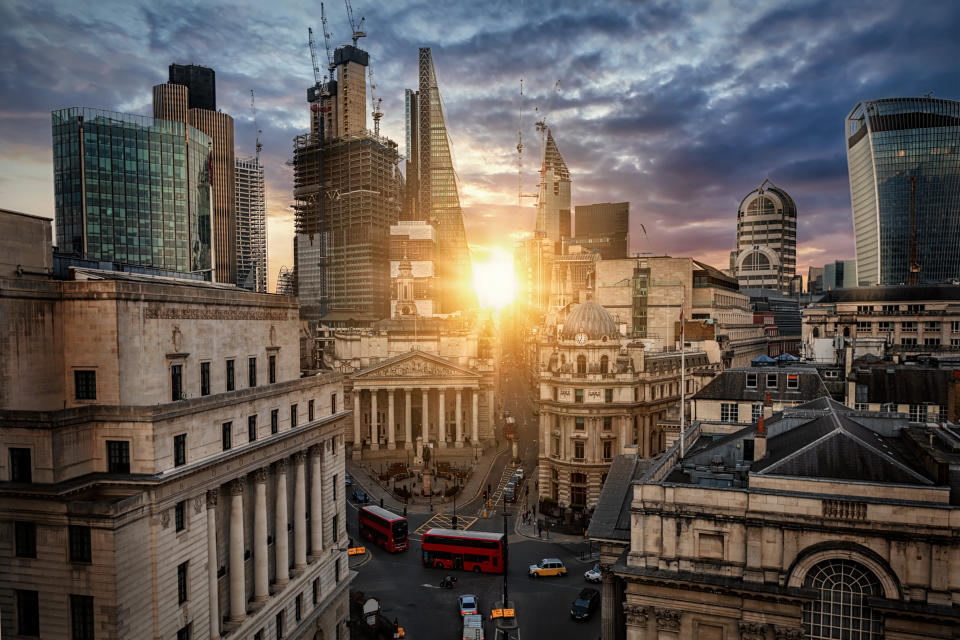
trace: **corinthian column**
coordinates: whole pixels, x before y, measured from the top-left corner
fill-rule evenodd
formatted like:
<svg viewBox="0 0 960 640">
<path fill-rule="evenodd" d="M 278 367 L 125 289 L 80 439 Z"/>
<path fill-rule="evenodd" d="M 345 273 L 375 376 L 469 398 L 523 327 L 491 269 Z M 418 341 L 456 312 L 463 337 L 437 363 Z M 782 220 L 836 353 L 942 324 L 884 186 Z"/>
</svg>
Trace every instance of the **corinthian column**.
<svg viewBox="0 0 960 640">
<path fill-rule="evenodd" d="M 322 525 L 323 521 L 322 514 L 322 465 L 323 445 L 316 445 L 310 448 L 311 458 L 311 489 L 310 493 L 311 507 L 311 552 L 315 558 L 320 556 L 323 548 Z"/>
<path fill-rule="evenodd" d="M 462 388 L 456 388 L 456 402 L 455 406 L 456 410 L 455 421 L 455 436 L 456 438 L 455 447 L 462 448 L 463 444 L 462 406 Z"/>
<path fill-rule="evenodd" d="M 479 425 L 478 421 L 479 407 L 479 389 L 473 389 L 472 394 L 472 443 L 475 444 L 479 443 Z"/>
<path fill-rule="evenodd" d="M 233 622 L 240 622 L 245 618 L 246 610 L 245 577 L 244 564 L 243 496 L 244 480 L 236 479 L 231 484 L 230 538 L 229 545 L 230 619 Z"/>
<path fill-rule="evenodd" d="M 300 573 L 306 566 L 306 541 L 307 537 L 306 524 L 306 497 L 305 474 L 305 454 L 302 450 L 293 454 L 295 469 L 294 520 L 294 570 Z"/>
<path fill-rule="evenodd" d="M 388 391 L 388 449 L 392 450 L 396 448 L 395 419 L 395 390 L 391 388 Z"/>
<path fill-rule="evenodd" d="M 353 433 L 354 449 L 358 453 L 361 449 L 361 425 L 360 402 L 360 396 L 361 390 L 355 387 L 352 392 L 354 409 L 353 415 L 354 429 Z"/>
<path fill-rule="evenodd" d="M 405 440 L 404 449 L 410 449 L 413 447 L 412 428 L 412 399 L 411 389 L 407 388 L 405 391 Z"/>
<path fill-rule="evenodd" d="M 265 602 L 269 597 L 267 529 L 266 488 L 267 473 L 265 469 L 261 468 L 256 470 L 253 475 L 255 483 L 254 508 L 254 599 L 257 602 Z"/>
<path fill-rule="evenodd" d="M 444 390 L 442 387 L 438 392 L 438 414 L 439 418 L 438 422 L 439 426 L 439 434 L 438 438 L 440 447 L 446 447 L 446 426 L 445 403 L 445 395 Z"/>
<path fill-rule="evenodd" d="M 220 639 L 220 632 L 219 594 L 218 583 L 217 532 L 216 527 L 216 508 L 218 501 L 218 489 L 206 491 L 207 554 L 208 592 L 209 624 L 209 634 L 212 639 Z"/>
<path fill-rule="evenodd" d="M 371 416 L 370 433 L 371 449 L 376 451 L 379 447 L 378 432 L 378 410 L 377 401 L 378 389 L 371 389 L 370 393 L 371 403 Z"/>
<path fill-rule="evenodd" d="M 429 389 L 422 389 L 422 434 L 424 445 L 429 441 L 429 422 L 428 399 Z"/>
<path fill-rule="evenodd" d="M 285 459 L 277 462 L 276 471 L 275 524 L 274 542 L 275 548 L 275 583 L 279 586 L 287 585 L 289 578 L 289 560 L 287 482 L 287 462 Z"/>
</svg>

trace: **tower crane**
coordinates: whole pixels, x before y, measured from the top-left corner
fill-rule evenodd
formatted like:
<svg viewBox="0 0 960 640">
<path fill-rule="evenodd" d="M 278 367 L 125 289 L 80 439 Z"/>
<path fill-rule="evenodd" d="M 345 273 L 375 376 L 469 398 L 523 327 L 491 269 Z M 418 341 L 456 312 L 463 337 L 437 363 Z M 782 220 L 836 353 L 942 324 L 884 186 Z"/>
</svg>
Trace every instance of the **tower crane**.
<svg viewBox="0 0 960 640">
<path fill-rule="evenodd" d="M 254 89 L 250 89 L 251 99 L 251 107 L 254 126 L 257 132 L 256 136 L 255 151 L 257 165 L 259 166 L 259 155 L 263 146 L 260 137 L 263 131 L 257 127 Z"/>
<path fill-rule="evenodd" d="M 523 79 L 521 76 L 520 83 L 520 112 L 518 133 L 517 154 L 518 180 L 518 215 L 522 215 L 522 199 L 525 197 L 531 197 L 536 198 L 539 194 L 522 194 L 522 162 L 524 146 L 522 140 L 523 106 Z"/>
<path fill-rule="evenodd" d="M 546 108 L 542 110 L 539 107 L 535 108 L 541 115 L 540 119 L 535 122 L 536 130 L 541 134 L 542 153 L 545 146 L 545 142 L 546 132 L 548 128 L 547 123 L 547 115 L 553 103 L 553 101 L 560 88 L 560 80 L 558 79 L 554 86 L 554 91 L 551 95 Z"/>
<path fill-rule="evenodd" d="M 330 41 L 332 37 L 328 29 L 328 25 L 325 13 L 324 5 L 321 1 L 320 5 L 321 7 L 321 19 L 328 66 L 329 76 L 332 81 L 333 77 L 334 62 L 330 47 Z"/>
<path fill-rule="evenodd" d="M 368 66 L 368 71 L 372 108 L 371 114 L 374 122 L 374 133 L 378 138 L 380 134 L 380 121 L 384 114 L 381 109 L 382 99 L 375 96 L 375 92 L 376 86 L 374 80 L 374 74 L 372 66 Z"/>
<path fill-rule="evenodd" d="M 353 46 L 357 46 L 359 38 L 364 37 L 367 35 L 363 28 L 365 17 L 361 17 L 360 23 L 356 23 L 353 12 L 352 5 L 350 0 L 345 0 L 345 4 L 352 33 Z"/>
<path fill-rule="evenodd" d="M 320 71 L 317 59 L 316 49 L 316 45 L 313 34 L 312 27 L 308 27 L 308 45 L 311 57 L 314 79 L 317 86 L 321 86 L 321 80 Z"/>
</svg>

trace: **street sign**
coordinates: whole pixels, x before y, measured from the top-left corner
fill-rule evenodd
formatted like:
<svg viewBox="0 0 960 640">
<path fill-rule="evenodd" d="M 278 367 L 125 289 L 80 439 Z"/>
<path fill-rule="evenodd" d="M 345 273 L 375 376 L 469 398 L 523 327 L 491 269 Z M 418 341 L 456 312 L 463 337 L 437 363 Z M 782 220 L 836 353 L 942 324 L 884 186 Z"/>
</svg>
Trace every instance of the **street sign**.
<svg viewBox="0 0 960 640">
<path fill-rule="evenodd" d="M 511 618 L 515 617 L 515 613 L 514 609 L 503 609 L 502 612 L 504 618 Z"/>
<path fill-rule="evenodd" d="M 348 548 L 348 555 L 352 556 L 353 555 L 360 555 L 365 554 L 365 547 L 359 547 Z"/>
<path fill-rule="evenodd" d="M 491 618 L 495 619 L 503 617 L 503 609 L 493 609 L 491 613 Z"/>
</svg>

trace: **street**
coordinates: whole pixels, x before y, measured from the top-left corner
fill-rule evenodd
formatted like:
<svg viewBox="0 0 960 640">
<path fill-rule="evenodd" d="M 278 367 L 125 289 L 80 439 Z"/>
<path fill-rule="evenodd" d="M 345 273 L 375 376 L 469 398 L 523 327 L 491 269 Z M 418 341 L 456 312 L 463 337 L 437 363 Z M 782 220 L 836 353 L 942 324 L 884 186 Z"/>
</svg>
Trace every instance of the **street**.
<svg viewBox="0 0 960 640">
<path fill-rule="evenodd" d="M 439 582 L 448 571 L 422 567 L 420 560 L 420 535 L 431 518 L 430 526 L 449 526 L 449 517 L 411 512 L 408 516 L 411 549 L 394 555 L 376 546 L 366 546 L 370 556 L 360 567 L 351 589 L 380 599 L 383 615 L 390 619 L 397 618 L 405 629 L 407 638 L 459 638 L 461 632 L 457 596 L 465 592 L 478 596 L 481 610 L 486 620 L 486 638 L 496 640 L 495 628 L 489 617 L 493 603 L 503 596 L 503 575 L 449 572 L 459 580 L 453 589 L 440 589 Z M 585 581 L 582 574 L 593 564 L 580 556 L 586 546 L 582 540 L 568 537 L 565 541 L 531 539 L 515 532 L 516 520 L 523 509 L 526 486 L 522 487 L 516 504 L 508 504 L 509 555 L 508 582 L 509 599 L 515 603 L 519 629 L 511 632 L 511 638 L 598 638 L 600 634 L 600 609 L 587 622 L 575 622 L 570 617 L 570 606 L 583 587 L 600 588 Z M 516 417 L 519 439 L 519 452 L 530 488 L 530 503 L 534 500 L 534 472 L 537 456 L 537 427 L 527 383 L 516 370 L 504 367 L 502 403 Z M 458 506 L 458 526 L 477 531 L 502 532 L 504 524 L 498 487 L 510 476 L 509 455 L 500 455 L 491 469 L 490 479 L 496 503 L 486 519 L 473 518 L 482 514 L 482 500 L 472 499 Z M 560 558 L 567 567 L 568 577 L 529 578 L 526 567 L 546 557 Z M 348 533 L 357 540 L 357 505 L 348 501 Z"/>
</svg>

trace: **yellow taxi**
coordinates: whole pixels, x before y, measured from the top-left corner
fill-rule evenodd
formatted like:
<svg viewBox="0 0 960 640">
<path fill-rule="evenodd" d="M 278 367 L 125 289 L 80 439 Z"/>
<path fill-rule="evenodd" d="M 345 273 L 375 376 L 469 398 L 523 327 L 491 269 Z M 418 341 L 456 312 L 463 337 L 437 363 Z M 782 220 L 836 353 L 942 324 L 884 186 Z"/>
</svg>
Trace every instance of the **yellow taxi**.
<svg viewBox="0 0 960 640">
<path fill-rule="evenodd" d="M 562 561 L 556 558 L 546 558 L 535 564 L 529 566 L 528 576 L 532 577 L 567 576 L 567 570 Z"/>
</svg>

